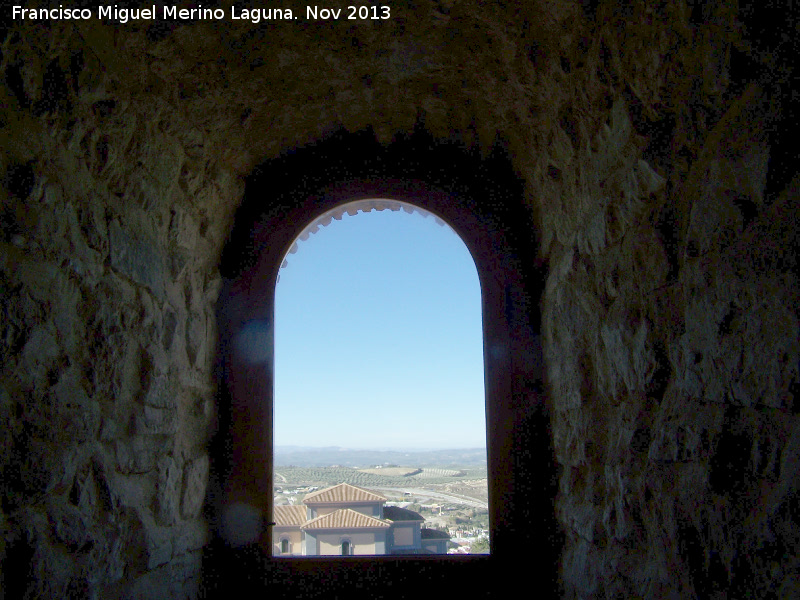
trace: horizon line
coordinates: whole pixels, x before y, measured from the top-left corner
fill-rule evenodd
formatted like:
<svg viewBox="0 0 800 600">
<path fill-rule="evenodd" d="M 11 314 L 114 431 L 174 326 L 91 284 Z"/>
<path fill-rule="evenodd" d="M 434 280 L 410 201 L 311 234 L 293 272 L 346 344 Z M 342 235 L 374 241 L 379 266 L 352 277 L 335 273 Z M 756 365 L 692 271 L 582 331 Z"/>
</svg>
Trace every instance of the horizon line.
<svg viewBox="0 0 800 600">
<path fill-rule="evenodd" d="M 332 449 L 345 450 L 361 450 L 384 451 L 401 451 L 405 452 L 414 451 L 433 451 L 456 450 L 486 450 L 486 446 L 463 446 L 457 447 L 453 446 L 439 447 L 397 447 L 375 446 L 345 446 L 331 445 L 315 446 L 300 444 L 282 444 L 273 446 L 274 450 L 283 449 L 294 448 L 312 450 L 328 450 Z"/>
</svg>

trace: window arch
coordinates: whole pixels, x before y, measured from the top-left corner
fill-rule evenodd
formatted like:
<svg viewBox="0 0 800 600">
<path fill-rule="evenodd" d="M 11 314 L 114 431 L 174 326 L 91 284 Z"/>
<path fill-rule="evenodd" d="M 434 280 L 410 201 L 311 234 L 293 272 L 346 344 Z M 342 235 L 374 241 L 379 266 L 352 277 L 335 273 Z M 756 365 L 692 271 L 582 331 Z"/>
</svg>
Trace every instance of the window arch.
<svg viewBox="0 0 800 600">
<path fill-rule="evenodd" d="M 558 571 L 558 530 L 553 512 L 557 475 L 551 444 L 548 409 L 543 384 L 538 299 L 544 284 L 544 269 L 539 265 L 533 217 L 519 182 L 502 151 L 485 158 L 466 151 L 456 144 L 438 144 L 421 134 L 398 140 L 386 149 L 367 134 L 337 135 L 325 142 L 264 164 L 248 181 L 246 193 L 220 264 L 225 280 L 218 305 L 220 340 L 220 428 L 211 457 L 218 466 L 222 522 L 227 507 L 245 505 L 262 515 L 271 514 L 272 382 L 272 330 L 274 286 L 284 256 L 304 227 L 347 201 L 386 198 L 409 202 L 444 219 L 462 238 L 475 260 L 481 281 L 490 499 L 491 557 L 469 557 L 469 577 L 483 572 L 489 580 L 498 560 L 514 560 L 521 547 L 551 548 L 548 558 L 536 564 L 548 578 Z M 386 564 L 372 556 L 369 563 L 359 560 L 345 566 L 320 566 L 319 577 L 330 577 L 330 569 L 362 569 L 374 574 L 374 568 L 404 571 L 433 581 L 439 578 L 438 567 L 421 568 L 412 557 Z M 271 571 L 276 585 L 294 578 L 294 561 L 283 561 Z"/>
<path fill-rule="evenodd" d="M 409 203 L 383 198 L 351 202 L 337 206 L 305 227 L 283 260 L 276 287 L 275 337 L 274 432 L 277 453 L 286 445 L 359 448 L 396 447 L 486 448 L 485 396 L 479 283 L 474 261 L 460 237 L 438 217 Z M 286 484 L 285 472 L 274 476 Z M 330 463 L 342 462 L 335 454 Z"/>
<path fill-rule="evenodd" d="M 397 212 L 402 211 L 408 214 L 416 213 L 425 218 L 431 218 L 439 225 L 445 228 L 446 224 L 441 218 L 414 204 L 390 198 L 370 198 L 358 200 L 352 200 L 334 207 L 324 213 L 305 226 L 292 243 L 286 255 L 281 263 L 281 268 L 288 266 L 290 255 L 297 253 L 299 246 L 297 242 L 306 241 L 313 234 L 335 221 L 341 220 L 345 214 L 354 216 L 361 212 L 365 213 L 373 211 L 390 211 Z"/>
</svg>

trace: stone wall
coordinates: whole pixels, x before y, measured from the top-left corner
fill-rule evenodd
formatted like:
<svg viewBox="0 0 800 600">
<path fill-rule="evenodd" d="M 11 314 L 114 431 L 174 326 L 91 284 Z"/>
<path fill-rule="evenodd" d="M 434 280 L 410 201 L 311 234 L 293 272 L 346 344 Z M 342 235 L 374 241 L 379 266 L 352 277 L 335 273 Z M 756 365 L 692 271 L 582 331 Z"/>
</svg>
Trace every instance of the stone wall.
<svg viewBox="0 0 800 600">
<path fill-rule="evenodd" d="M 551 268 L 543 305 L 547 368 L 553 404 L 553 428 L 557 459 L 563 467 L 556 509 L 568 539 L 561 563 L 568 597 L 792 597 L 798 594 L 797 482 L 798 414 L 798 266 L 792 248 L 797 244 L 799 176 L 782 192 L 766 193 L 768 176 L 781 179 L 770 154 L 779 152 L 773 131 L 776 85 L 739 82 L 730 57 L 740 40 L 710 34 L 736 31 L 722 10 L 705 16 L 716 23 L 684 30 L 679 20 L 658 23 L 654 11 L 643 10 L 652 27 L 618 27 L 612 42 L 610 26 L 598 28 L 611 60 L 608 78 L 624 77 L 629 91 L 612 99 L 605 123 L 582 146 L 569 143 L 567 130 L 553 138 L 551 180 L 541 184 L 551 201 L 543 206 L 542 230 Z M 672 59 L 699 79 L 689 99 L 680 97 L 689 83 L 677 78 L 666 47 L 672 46 Z M 658 122 L 669 122 L 668 148 L 654 148 L 652 132 Z"/>
<path fill-rule="evenodd" d="M 0 96 L 2 363 L 0 374 L 0 556 L 4 597 L 183 597 L 195 594 L 209 524 L 202 514 L 209 472 L 208 441 L 214 430 L 215 302 L 221 283 L 216 267 L 249 171 L 260 162 L 339 130 L 372 130 L 383 144 L 421 122 L 432 135 L 488 151 L 497 142 L 505 147 L 526 187 L 525 202 L 539 224 L 540 256 L 550 267 L 542 309 L 553 440 L 562 476 L 554 508 L 565 533 L 561 577 L 565 597 L 797 596 L 798 592 L 798 324 L 796 155 L 786 154 L 793 101 L 794 14 L 742 5 L 629 2 L 487 4 L 426 1 L 394 7 L 391 21 L 363 23 L 187 23 L 17 22 L 3 32 Z"/>
<path fill-rule="evenodd" d="M 578 597 L 645 594 L 654 597 L 712 597 L 727 590 L 756 597 L 791 597 L 797 593 L 797 538 L 793 531 L 797 511 L 798 377 L 798 280 L 790 249 L 796 233 L 798 178 L 784 195 L 765 201 L 764 187 L 768 150 L 737 116 L 760 97 L 754 92 L 733 105 L 720 123 L 719 143 L 710 142 L 674 195 L 665 192 L 665 180 L 634 156 L 607 170 L 602 195 L 554 241 L 544 310 L 548 372 L 554 400 L 554 435 L 558 460 L 564 467 L 557 510 L 571 540 L 563 557 L 564 577 Z M 664 238 L 663 209 L 679 193 L 690 209 L 676 252 Z M 599 148 L 630 135 L 630 121 L 617 110 Z M 583 158 L 589 173 L 601 167 L 599 158 L 588 151 Z M 794 235 L 786 231 L 787 220 L 794 220 Z"/>
<path fill-rule="evenodd" d="M 214 164 L 205 132 L 190 126 L 155 94 L 143 103 L 105 73 L 101 62 L 76 31 L 54 25 L 9 34 L 13 43 L 2 50 L 5 79 L 2 139 L 3 192 L 2 259 L 2 378 L 0 382 L 0 463 L 3 485 L 1 549 L 4 597 L 18 599 L 26 588 L 31 597 L 90 597 L 118 590 L 155 598 L 148 590 L 197 586 L 201 549 L 208 540 L 208 527 L 201 513 L 209 471 L 207 445 L 215 415 L 211 373 L 215 349 L 214 303 L 221 283 L 216 266 L 243 183 Z"/>
</svg>

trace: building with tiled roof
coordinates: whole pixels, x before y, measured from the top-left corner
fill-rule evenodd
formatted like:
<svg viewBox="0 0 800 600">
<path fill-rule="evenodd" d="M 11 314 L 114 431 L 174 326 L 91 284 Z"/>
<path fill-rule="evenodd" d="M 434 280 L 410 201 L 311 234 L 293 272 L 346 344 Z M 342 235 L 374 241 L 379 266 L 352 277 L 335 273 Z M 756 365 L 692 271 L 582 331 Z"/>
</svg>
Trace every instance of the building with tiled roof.
<svg viewBox="0 0 800 600">
<path fill-rule="evenodd" d="M 411 554 L 430 553 L 422 544 L 420 528 L 425 519 L 418 513 L 400 507 L 384 506 L 386 499 L 383 495 L 344 483 L 306 495 L 302 505 L 276 506 L 274 511 L 273 542 L 273 556 L 308 555 L 350 555 Z"/>
<path fill-rule="evenodd" d="M 384 518 L 392 522 L 393 526 L 391 530 L 389 549 L 387 553 L 394 554 L 417 554 L 421 548 L 421 539 L 420 535 L 421 525 L 425 519 L 418 513 L 405 508 L 393 506 L 388 506 L 384 508 Z"/>
<path fill-rule="evenodd" d="M 387 535 L 392 523 L 349 508 L 341 508 L 332 512 L 326 513 L 310 520 L 300 527 L 304 537 L 305 551 L 306 555 L 325 555 L 386 554 Z"/>
<path fill-rule="evenodd" d="M 274 507 L 274 512 L 273 539 L 276 546 L 276 554 L 287 555 L 303 555 L 303 537 L 300 528 L 307 520 L 307 510 L 305 506 L 299 505 L 280 505 Z"/>
<path fill-rule="evenodd" d="M 370 528 L 385 529 L 390 527 L 390 523 L 384 520 L 369 516 L 351 509 L 347 508 L 345 509 L 339 509 L 333 512 L 321 515 L 306 522 L 300 528 L 306 531 L 314 530 L 337 529 L 359 529 Z"/>
<path fill-rule="evenodd" d="M 274 507 L 274 517 L 276 525 L 285 526 L 299 526 L 305 523 L 307 519 L 306 515 L 307 511 L 306 507 L 301 505 L 280 505 Z"/>
<path fill-rule="evenodd" d="M 387 499 L 383 496 L 367 490 L 346 483 L 342 483 L 335 486 L 318 491 L 307 495 L 303 501 L 307 506 L 347 503 L 385 503 Z"/>
<path fill-rule="evenodd" d="M 425 528 L 421 530 L 421 548 L 429 553 L 442 554 L 447 553 L 447 548 L 451 538 L 450 537 L 449 533 L 440 530 Z"/>
</svg>

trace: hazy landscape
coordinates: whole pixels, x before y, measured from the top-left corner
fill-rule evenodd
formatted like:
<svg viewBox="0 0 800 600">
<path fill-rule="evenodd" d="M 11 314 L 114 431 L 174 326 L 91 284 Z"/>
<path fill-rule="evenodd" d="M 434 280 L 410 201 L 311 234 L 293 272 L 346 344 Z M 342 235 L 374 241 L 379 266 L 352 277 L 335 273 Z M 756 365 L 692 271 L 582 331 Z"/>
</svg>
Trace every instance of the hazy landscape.
<svg viewBox="0 0 800 600">
<path fill-rule="evenodd" d="M 302 467 L 317 466 L 321 467 L 337 465 L 351 467 L 392 464 L 404 465 L 411 464 L 422 467 L 473 466 L 486 466 L 487 457 L 485 448 L 414 450 L 386 449 L 355 449 L 337 446 L 321 447 L 293 446 L 276 446 L 274 454 L 275 466 L 295 466 Z"/>
<path fill-rule="evenodd" d="M 276 504 L 300 504 L 306 493 L 341 483 L 347 483 L 379 492 L 387 498 L 387 504 L 401 506 L 417 512 L 425 518 L 425 527 L 448 531 L 452 537 L 451 552 L 489 552 L 488 494 L 486 450 L 482 448 L 432 450 L 356 449 L 337 447 L 318 448 L 295 446 L 284 446 L 275 448 L 274 493 Z"/>
</svg>

